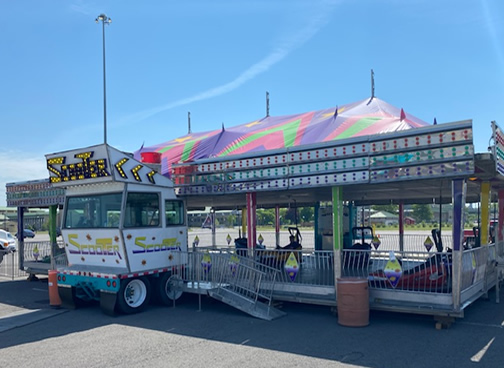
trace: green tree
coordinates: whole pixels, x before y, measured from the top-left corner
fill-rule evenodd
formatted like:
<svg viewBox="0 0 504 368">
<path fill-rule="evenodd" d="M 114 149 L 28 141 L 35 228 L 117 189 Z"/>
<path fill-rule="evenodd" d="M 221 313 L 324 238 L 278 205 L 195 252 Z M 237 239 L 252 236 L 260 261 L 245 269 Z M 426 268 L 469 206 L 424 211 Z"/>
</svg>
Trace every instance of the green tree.
<svg viewBox="0 0 504 368">
<path fill-rule="evenodd" d="M 314 221 L 314 208 L 312 207 L 302 207 L 299 212 L 299 215 L 301 222 L 305 223 Z"/>
<path fill-rule="evenodd" d="M 259 209 L 257 212 L 257 221 L 259 225 L 263 225 L 274 224 L 275 218 L 275 214 L 274 209 Z"/>
<path fill-rule="evenodd" d="M 297 208 L 293 208 L 294 207 L 287 209 L 287 210 L 284 217 L 286 225 L 287 224 L 295 224 L 299 222 L 299 216 L 297 212 Z"/>
<path fill-rule="evenodd" d="M 287 209 L 285 208 L 281 208 L 279 209 L 280 221 L 280 225 L 288 224 L 290 222 L 286 221 L 286 217 Z"/>
<path fill-rule="evenodd" d="M 228 214 L 226 218 L 226 226 L 229 227 L 233 227 L 236 221 L 236 216 L 233 214 Z"/>
<path fill-rule="evenodd" d="M 426 204 L 416 204 L 412 205 L 412 215 L 418 223 L 419 222 L 431 222 L 433 218 L 433 213 L 430 205 Z"/>
</svg>

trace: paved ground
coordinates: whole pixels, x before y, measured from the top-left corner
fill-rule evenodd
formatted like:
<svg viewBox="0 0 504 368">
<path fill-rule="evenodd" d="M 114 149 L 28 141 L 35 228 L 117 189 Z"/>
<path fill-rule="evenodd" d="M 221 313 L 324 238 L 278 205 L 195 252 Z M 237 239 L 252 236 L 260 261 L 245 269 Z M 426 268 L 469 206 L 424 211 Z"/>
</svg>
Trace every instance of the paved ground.
<svg viewBox="0 0 504 368">
<path fill-rule="evenodd" d="M 142 314 L 128 316 L 110 317 L 102 314 L 96 304 L 77 310 L 67 311 L 50 308 L 47 287 L 47 278 L 32 282 L 22 280 L 0 281 L 0 367 L 204 367 L 382 367 L 386 368 L 423 367 L 501 367 L 504 360 L 504 304 L 495 304 L 495 293 L 491 291 L 489 300 L 480 300 L 466 309 L 465 318 L 458 321 L 448 329 L 436 331 L 432 317 L 415 315 L 378 312 L 371 312 L 369 326 L 360 328 L 341 327 L 328 307 L 284 303 L 283 308 L 287 316 L 271 322 L 256 319 L 206 297 L 202 298 L 202 309 L 198 312 L 198 297 L 184 294 L 175 307 L 152 306 Z"/>
<path fill-rule="evenodd" d="M 30 282 L 22 279 L 11 281 L 0 280 L 0 333 L 14 328 L 22 326 L 65 312 L 67 310 L 51 308 L 49 304 L 47 278 L 40 278 L 39 281 Z"/>
</svg>

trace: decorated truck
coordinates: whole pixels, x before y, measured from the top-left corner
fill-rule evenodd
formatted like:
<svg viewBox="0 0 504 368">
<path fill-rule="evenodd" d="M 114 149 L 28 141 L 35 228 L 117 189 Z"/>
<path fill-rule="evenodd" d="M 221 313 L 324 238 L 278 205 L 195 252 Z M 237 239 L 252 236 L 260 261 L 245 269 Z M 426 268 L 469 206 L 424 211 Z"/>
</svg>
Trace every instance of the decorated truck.
<svg viewBox="0 0 504 368">
<path fill-rule="evenodd" d="M 99 300 L 102 310 L 107 314 L 140 312 L 145 308 L 152 296 L 166 304 L 180 295 L 171 286 L 173 273 L 187 262 L 187 233 L 185 204 L 175 196 L 172 181 L 158 173 L 155 166 L 134 159 L 132 155 L 103 144 L 90 147 L 45 155 L 52 185 L 65 188 L 65 199 L 61 232 L 64 242 L 68 265 L 57 270 L 58 290 L 64 306 L 74 307 L 81 301 Z"/>
</svg>

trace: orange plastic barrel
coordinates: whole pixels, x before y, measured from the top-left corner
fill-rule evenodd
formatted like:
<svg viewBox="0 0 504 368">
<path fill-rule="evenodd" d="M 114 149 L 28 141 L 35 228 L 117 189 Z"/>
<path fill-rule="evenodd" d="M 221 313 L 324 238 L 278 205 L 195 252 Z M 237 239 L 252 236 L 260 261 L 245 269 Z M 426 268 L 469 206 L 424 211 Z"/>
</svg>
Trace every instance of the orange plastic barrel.
<svg viewBox="0 0 504 368">
<path fill-rule="evenodd" d="M 57 279 L 57 271 L 55 270 L 49 270 L 48 273 L 49 277 L 48 282 L 49 298 L 51 307 L 60 307 L 61 305 L 61 300 L 59 296 L 58 290 Z"/>
<path fill-rule="evenodd" d="M 341 325 L 351 327 L 363 327 L 369 325 L 369 295 L 368 282 L 367 278 L 337 278 L 337 301 L 338 323 Z"/>
</svg>

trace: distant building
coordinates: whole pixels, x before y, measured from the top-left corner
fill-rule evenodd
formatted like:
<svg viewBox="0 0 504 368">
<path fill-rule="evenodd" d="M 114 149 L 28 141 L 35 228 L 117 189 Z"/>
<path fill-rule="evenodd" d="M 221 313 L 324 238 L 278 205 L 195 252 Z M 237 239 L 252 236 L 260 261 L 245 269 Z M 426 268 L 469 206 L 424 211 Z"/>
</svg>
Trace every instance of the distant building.
<svg viewBox="0 0 504 368">
<path fill-rule="evenodd" d="M 387 226 L 398 225 L 399 221 L 399 216 L 385 211 L 378 211 L 370 215 L 370 223 L 376 225 L 382 225 Z"/>
<path fill-rule="evenodd" d="M 24 227 L 32 229 L 36 231 L 40 230 L 48 223 L 49 219 L 49 213 L 48 209 L 30 208 L 26 208 L 24 214 Z M 14 234 L 18 231 L 17 220 L 18 222 L 17 211 L 17 207 L 0 207 L 0 228 L 8 231 Z"/>
<path fill-rule="evenodd" d="M 404 224 L 409 225 L 415 225 L 416 221 L 414 218 L 407 216 L 404 219 Z"/>
</svg>

